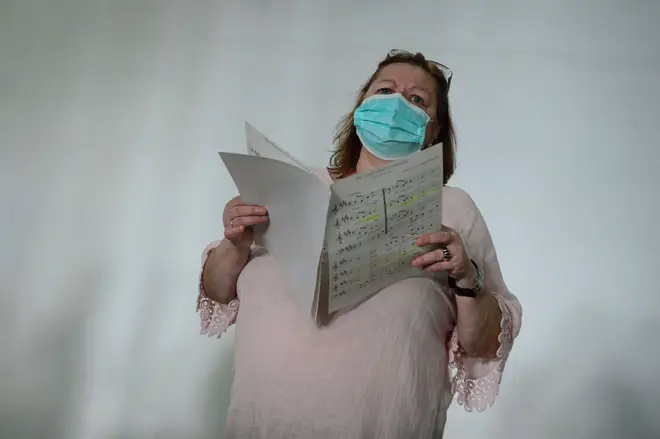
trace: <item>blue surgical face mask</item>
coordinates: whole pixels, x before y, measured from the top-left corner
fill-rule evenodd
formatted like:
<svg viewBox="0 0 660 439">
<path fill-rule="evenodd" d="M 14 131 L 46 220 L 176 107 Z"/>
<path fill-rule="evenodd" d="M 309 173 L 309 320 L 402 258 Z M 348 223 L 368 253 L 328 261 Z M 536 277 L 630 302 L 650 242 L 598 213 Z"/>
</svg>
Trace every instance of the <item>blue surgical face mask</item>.
<svg viewBox="0 0 660 439">
<path fill-rule="evenodd" d="M 355 110 L 353 116 L 357 134 L 363 145 L 372 155 L 384 160 L 397 160 L 420 150 L 423 146 L 426 132 L 426 128 L 430 118 L 423 110 L 407 101 L 400 93 L 385 95 L 374 95 L 364 100 L 362 104 Z"/>
</svg>

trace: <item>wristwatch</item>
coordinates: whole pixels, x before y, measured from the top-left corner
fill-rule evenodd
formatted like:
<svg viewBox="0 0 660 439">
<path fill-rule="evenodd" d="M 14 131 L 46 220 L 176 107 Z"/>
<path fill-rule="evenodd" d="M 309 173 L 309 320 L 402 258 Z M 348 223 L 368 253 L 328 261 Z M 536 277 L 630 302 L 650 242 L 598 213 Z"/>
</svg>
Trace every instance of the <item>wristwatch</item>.
<svg viewBox="0 0 660 439">
<path fill-rule="evenodd" d="M 471 261 L 476 270 L 475 286 L 471 288 L 462 288 L 457 286 L 456 280 L 451 277 L 448 277 L 448 283 L 449 287 L 453 289 L 454 292 L 457 296 L 475 298 L 482 294 L 483 288 L 483 275 L 482 271 L 472 259 Z"/>
</svg>

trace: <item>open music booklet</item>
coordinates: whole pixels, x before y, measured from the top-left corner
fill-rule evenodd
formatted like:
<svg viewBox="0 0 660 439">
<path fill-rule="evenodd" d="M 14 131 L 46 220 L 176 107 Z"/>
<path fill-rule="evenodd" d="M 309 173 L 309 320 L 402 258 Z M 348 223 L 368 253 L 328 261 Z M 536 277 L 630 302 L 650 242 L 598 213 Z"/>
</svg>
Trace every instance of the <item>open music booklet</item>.
<svg viewBox="0 0 660 439">
<path fill-rule="evenodd" d="M 428 148 L 375 170 L 344 178 L 329 185 L 309 168 L 276 145 L 246 122 L 247 154 L 219 153 L 245 203 L 266 206 L 270 217 L 270 225 L 256 230 L 257 240 L 279 263 L 300 305 L 318 324 L 337 311 L 352 307 L 390 284 L 409 277 L 431 276 L 419 268 L 410 266 L 411 259 L 427 250 L 415 245 L 415 239 L 424 234 L 441 230 L 441 206 L 443 182 L 442 147 Z"/>
</svg>

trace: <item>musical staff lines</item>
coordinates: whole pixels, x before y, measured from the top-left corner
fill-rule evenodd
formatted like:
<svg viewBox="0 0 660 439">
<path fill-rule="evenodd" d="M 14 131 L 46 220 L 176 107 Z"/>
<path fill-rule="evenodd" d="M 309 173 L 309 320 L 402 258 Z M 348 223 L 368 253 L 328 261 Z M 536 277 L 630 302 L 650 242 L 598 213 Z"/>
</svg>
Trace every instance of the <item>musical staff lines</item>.
<svg viewBox="0 0 660 439">
<path fill-rule="evenodd" d="M 441 166 L 422 169 L 407 178 L 395 179 L 393 183 L 374 191 L 363 192 L 355 191 L 337 198 L 331 206 L 326 239 L 328 243 L 330 270 L 330 302 L 339 300 L 358 291 L 368 295 L 383 288 L 392 282 L 393 277 L 411 270 L 410 261 L 424 251 L 414 243 L 421 234 L 441 229 L 441 205 L 443 181 Z"/>
</svg>

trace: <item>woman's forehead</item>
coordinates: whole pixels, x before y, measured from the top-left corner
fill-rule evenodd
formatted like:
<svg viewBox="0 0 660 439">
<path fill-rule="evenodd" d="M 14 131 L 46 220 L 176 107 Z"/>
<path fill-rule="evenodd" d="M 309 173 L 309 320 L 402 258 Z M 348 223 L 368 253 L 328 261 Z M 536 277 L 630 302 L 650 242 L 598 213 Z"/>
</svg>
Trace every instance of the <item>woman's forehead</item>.
<svg viewBox="0 0 660 439">
<path fill-rule="evenodd" d="M 374 82 L 392 81 L 398 83 L 403 83 L 410 86 L 415 86 L 427 88 L 433 90 L 435 86 L 435 81 L 433 77 L 423 69 L 417 66 L 406 63 L 394 63 L 383 67 L 377 75 Z"/>
</svg>

